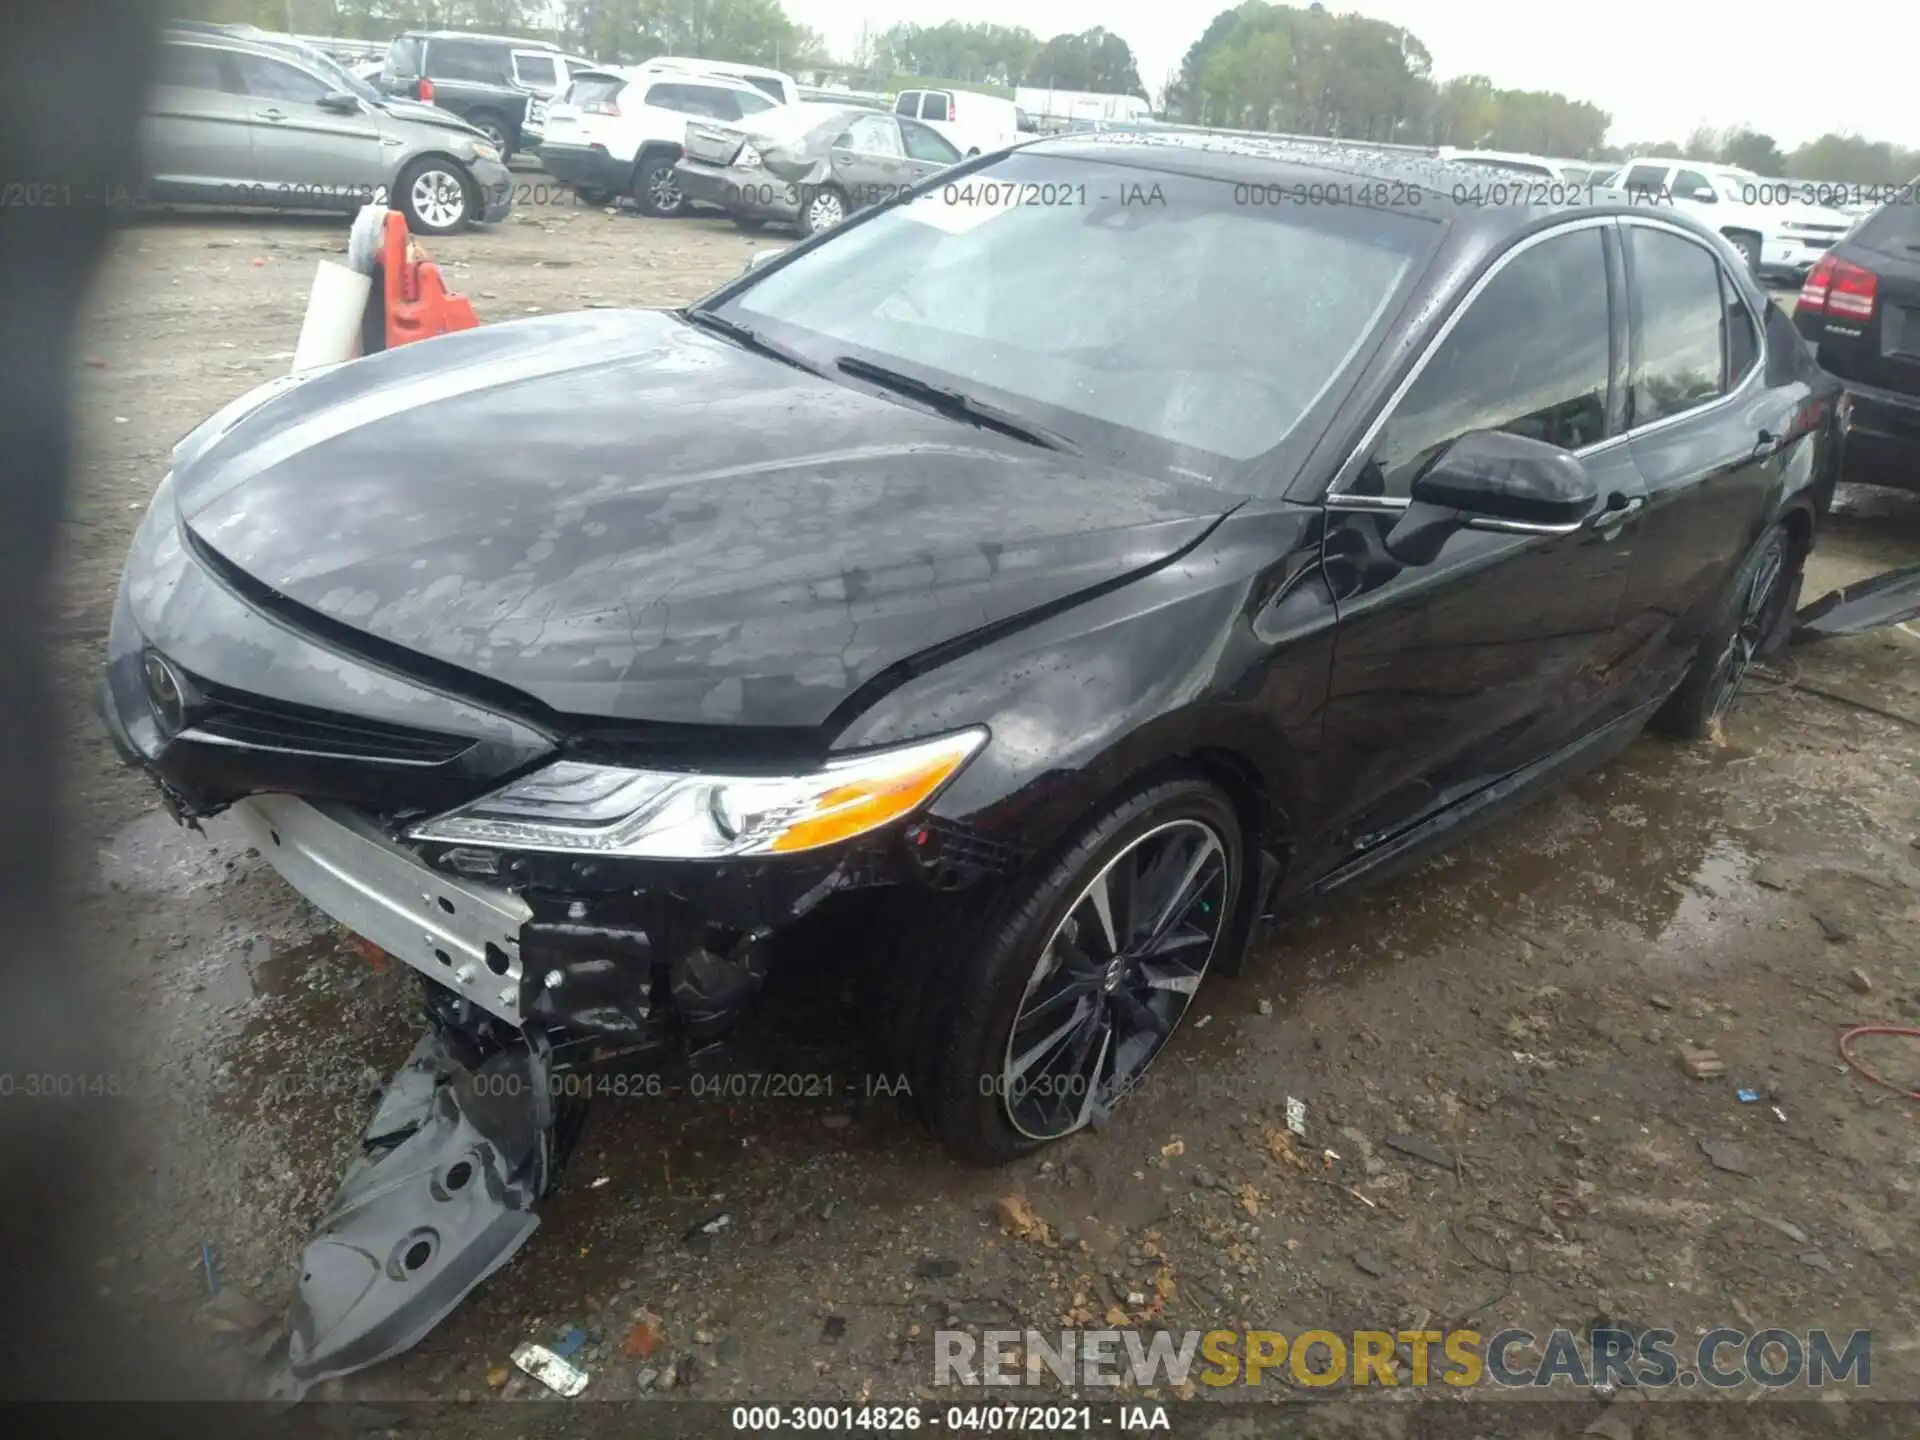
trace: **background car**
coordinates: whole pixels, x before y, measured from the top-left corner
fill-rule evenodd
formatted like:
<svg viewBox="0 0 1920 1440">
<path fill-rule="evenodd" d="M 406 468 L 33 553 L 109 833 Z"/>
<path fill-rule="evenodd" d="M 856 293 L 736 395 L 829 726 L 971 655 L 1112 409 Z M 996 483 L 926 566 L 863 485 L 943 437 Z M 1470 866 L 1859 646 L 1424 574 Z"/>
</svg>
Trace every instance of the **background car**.
<svg viewBox="0 0 1920 1440">
<path fill-rule="evenodd" d="M 743 229 L 756 229 L 767 223 L 794 224 L 804 236 L 834 227 L 862 208 L 888 199 L 964 158 L 943 136 L 921 122 L 857 108 L 808 105 L 773 110 L 735 127 L 695 121 L 686 127 L 685 154 L 673 172 L 681 193 L 690 200 L 726 209 Z"/>
<path fill-rule="evenodd" d="M 508 158 L 522 147 L 523 129 L 531 101 L 562 92 L 576 71 L 593 68 L 594 61 L 565 53 L 549 42 L 460 31 L 409 31 L 391 41 L 377 83 L 385 93 L 432 103 L 469 121 Z"/>
<path fill-rule="evenodd" d="M 1796 182 L 1770 180 L 1737 168 L 1657 158 L 1630 159 L 1609 178 L 1609 186 L 1626 191 L 1636 202 L 1670 206 L 1688 213 L 1729 239 L 1756 276 L 1803 278 L 1818 259 L 1852 227 L 1851 218 L 1827 206 L 1808 204 L 1796 198 Z"/>
<path fill-rule="evenodd" d="M 1821 366 L 1844 382 L 1850 413 L 1843 455 L 1843 479 L 1920 492 L 1920 206 L 1900 197 L 1881 205 L 1813 266 L 1793 311 L 1795 327 L 1811 343 Z"/>
<path fill-rule="evenodd" d="M 1012 100 L 964 89 L 905 89 L 894 98 L 893 113 L 901 118 L 914 119 L 931 126 L 964 155 L 988 152 L 1014 145 L 1021 137 L 1019 111 Z"/>
<path fill-rule="evenodd" d="M 158 48 L 153 85 L 141 129 L 142 159 L 150 195 L 155 201 L 285 209 L 353 209 L 378 199 L 402 211 L 417 232 L 446 235 L 475 220 L 498 221 L 512 207 L 509 175 L 500 152 L 474 129 L 447 112 L 423 106 L 390 107 L 349 87 L 333 63 L 275 44 L 203 31 L 168 31 Z"/>
<path fill-rule="evenodd" d="M 802 89 L 792 75 L 767 67 L 724 61 L 716 61 L 690 56 L 659 56 L 631 68 L 636 78 L 666 75 L 718 76 L 748 84 L 768 95 L 776 104 L 786 105 L 798 103 L 802 98 Z"/>
<path fill-rule="evenodd" d="M 767 93 L 745 81 L 714 75 L 603 68 L 577 74 L 564 97 L 548 108 L 540 154 L 542 167 L 589 203 L 601 203 L 616 195 L 630 195 L 643 213 L 664 218 L 680 214 L 686 203 L 673 172 L 682 155 L 689 121 L 697 119 L 731 123 L 780 108 Z"/>
</svg>

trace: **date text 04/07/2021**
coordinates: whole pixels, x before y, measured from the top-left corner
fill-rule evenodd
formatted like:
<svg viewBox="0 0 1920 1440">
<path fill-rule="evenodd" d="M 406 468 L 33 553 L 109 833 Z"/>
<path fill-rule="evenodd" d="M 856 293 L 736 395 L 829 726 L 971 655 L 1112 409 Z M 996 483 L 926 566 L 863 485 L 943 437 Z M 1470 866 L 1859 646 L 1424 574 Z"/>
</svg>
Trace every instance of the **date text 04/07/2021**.
<svg viewBox="0 0 1920 1440">
<path fill-rule="evenodd" d="M 1077 1434 L 1102 1431 L 1171 1431 L 1166 1405 L 1134 1404 L 1096 1407 L 1085 1405 L 953 1405 L 949 1406 L 828 1404 L 733 1406 L 729 1417 L 732 1431 L 748 1433 L 809 1432 L 821 1433 L 945 1431 L 965 1435 L 989 1433 L 1044 1433 Z"/>
</svg>

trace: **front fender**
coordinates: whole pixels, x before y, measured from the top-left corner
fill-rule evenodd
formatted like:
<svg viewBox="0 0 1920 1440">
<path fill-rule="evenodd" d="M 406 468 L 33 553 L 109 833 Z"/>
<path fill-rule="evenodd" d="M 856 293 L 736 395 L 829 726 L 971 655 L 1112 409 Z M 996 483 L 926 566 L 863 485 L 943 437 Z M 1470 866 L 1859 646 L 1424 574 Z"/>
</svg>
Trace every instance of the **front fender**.
<svg viewBox="0 0 1920 1440">
<path fill-rule="evenodd" d="M 993 739 L 932 806 L 934 815 L 970 826 L 1031 856 L 1060 847 L 1093 807 L 1148 771 L 1183 761 L 1201 764 L 1234 790 L 1261 847 L 1278 850 L 1315 805 L 1312 783 L 1332 654 L 1332 605 L 1312 602 L 1279 632 L 1263 622 L 1276 610 L 1277 572 L 1317 575 L 1318 511 L 1291 507 L 1231 516 L 1197 549 L 1151 574 L 965 654 L 882 696 L 850 723 L 835 748 L 889 744 L 983 723 Z M 1289 593 L 1306 595 L 1316 587 L 1296 584 Z"/>
</svg>

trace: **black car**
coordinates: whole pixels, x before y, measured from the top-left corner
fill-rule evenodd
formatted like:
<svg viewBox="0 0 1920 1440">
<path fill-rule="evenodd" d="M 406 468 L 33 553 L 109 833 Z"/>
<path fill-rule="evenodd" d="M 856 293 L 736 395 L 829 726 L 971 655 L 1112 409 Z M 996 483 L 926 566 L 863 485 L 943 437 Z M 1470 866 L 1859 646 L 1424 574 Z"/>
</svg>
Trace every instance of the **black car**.
<svg viewBox="0 0 1920 1440">
<path fill-rule="evenodd" d="M 1821 366 L 1844 383 L 1850 415 L 1844 443 L 1843 480 L 1920 491 L 1920 202 L 1920 180 L 1863 218 L 1808 274 L 1794 313 L 1794 324 L 1811 345 Z"/>
<path fill-rule="evenodd" d="M 1473 171 L 1171 133 L 1053 140 L 973 161 L 758 266 L 688 310 L 529 318 L 382 353 L 246 398 L 183 441 L 133 545 L 111 634 L 105 713 L 120 746 L 187 819 L 233 807 L 264 854 L 317 905 L 422 973 L 432 1028 L 369 1130 L 363 1164 L 305 1256 L 292 1362 L 307 1381 L 400 1349 L 522 1240 L 563 1145 L 555 1075 L 712 1046 L 809 935 L 857 972 L 883 1062 L 954 1152 L 1001 1161 L 1097 1120 L 1136 1086 L 1208 975 L 1238 967 L 1258 917 L 1366 881 L 1625 746 L 1646 726 L 1702 737 L 1725 715 L 1755 654 L 1776 641 L 1832 491 L 1837 389 L 1721 237 L 1668 213 L 1459 204 Z"/>
<path fill-rule="evenodd" d="M 572 71 L 591 67 L 593 62 L 565 54 L 550 42 L 461 31 L 407 31 L 391 42 L 375 83 L 384 93 L 432 103 L 453 112 L 482 132 L 507 157 L 522 148 L 522 129 L 532 100 L 549 98 L 567 87 Z"/>
</svg>

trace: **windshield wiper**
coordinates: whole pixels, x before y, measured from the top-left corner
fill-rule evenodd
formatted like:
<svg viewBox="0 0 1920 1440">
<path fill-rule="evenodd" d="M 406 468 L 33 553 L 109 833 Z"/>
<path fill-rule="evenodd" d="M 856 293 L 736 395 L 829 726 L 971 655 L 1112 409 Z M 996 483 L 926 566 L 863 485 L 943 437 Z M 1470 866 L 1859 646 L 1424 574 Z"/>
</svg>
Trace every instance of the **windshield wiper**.
<svg viewBox="0 0 1920 1440">
<path fill-rule="evenodd" d="M 723 335 L 745 347 L 817 376 L 826 374 L 823 368 L 794 350 L 763 335 L 753 328 L 722 316 L 710 310 L 690 308 L 681 312 L 689 322 Z"/>
<path fill-rule="evenodd" d="M 856 357 L 842 356 L 835 363 L 842 372 L 920 400 L 954 418 L 965 420 L 1040 447 L 1069 454 L 1079 454 L 1079 446 L 1057 433 L 958 390 L 931 382 Z"/>
</svg>

